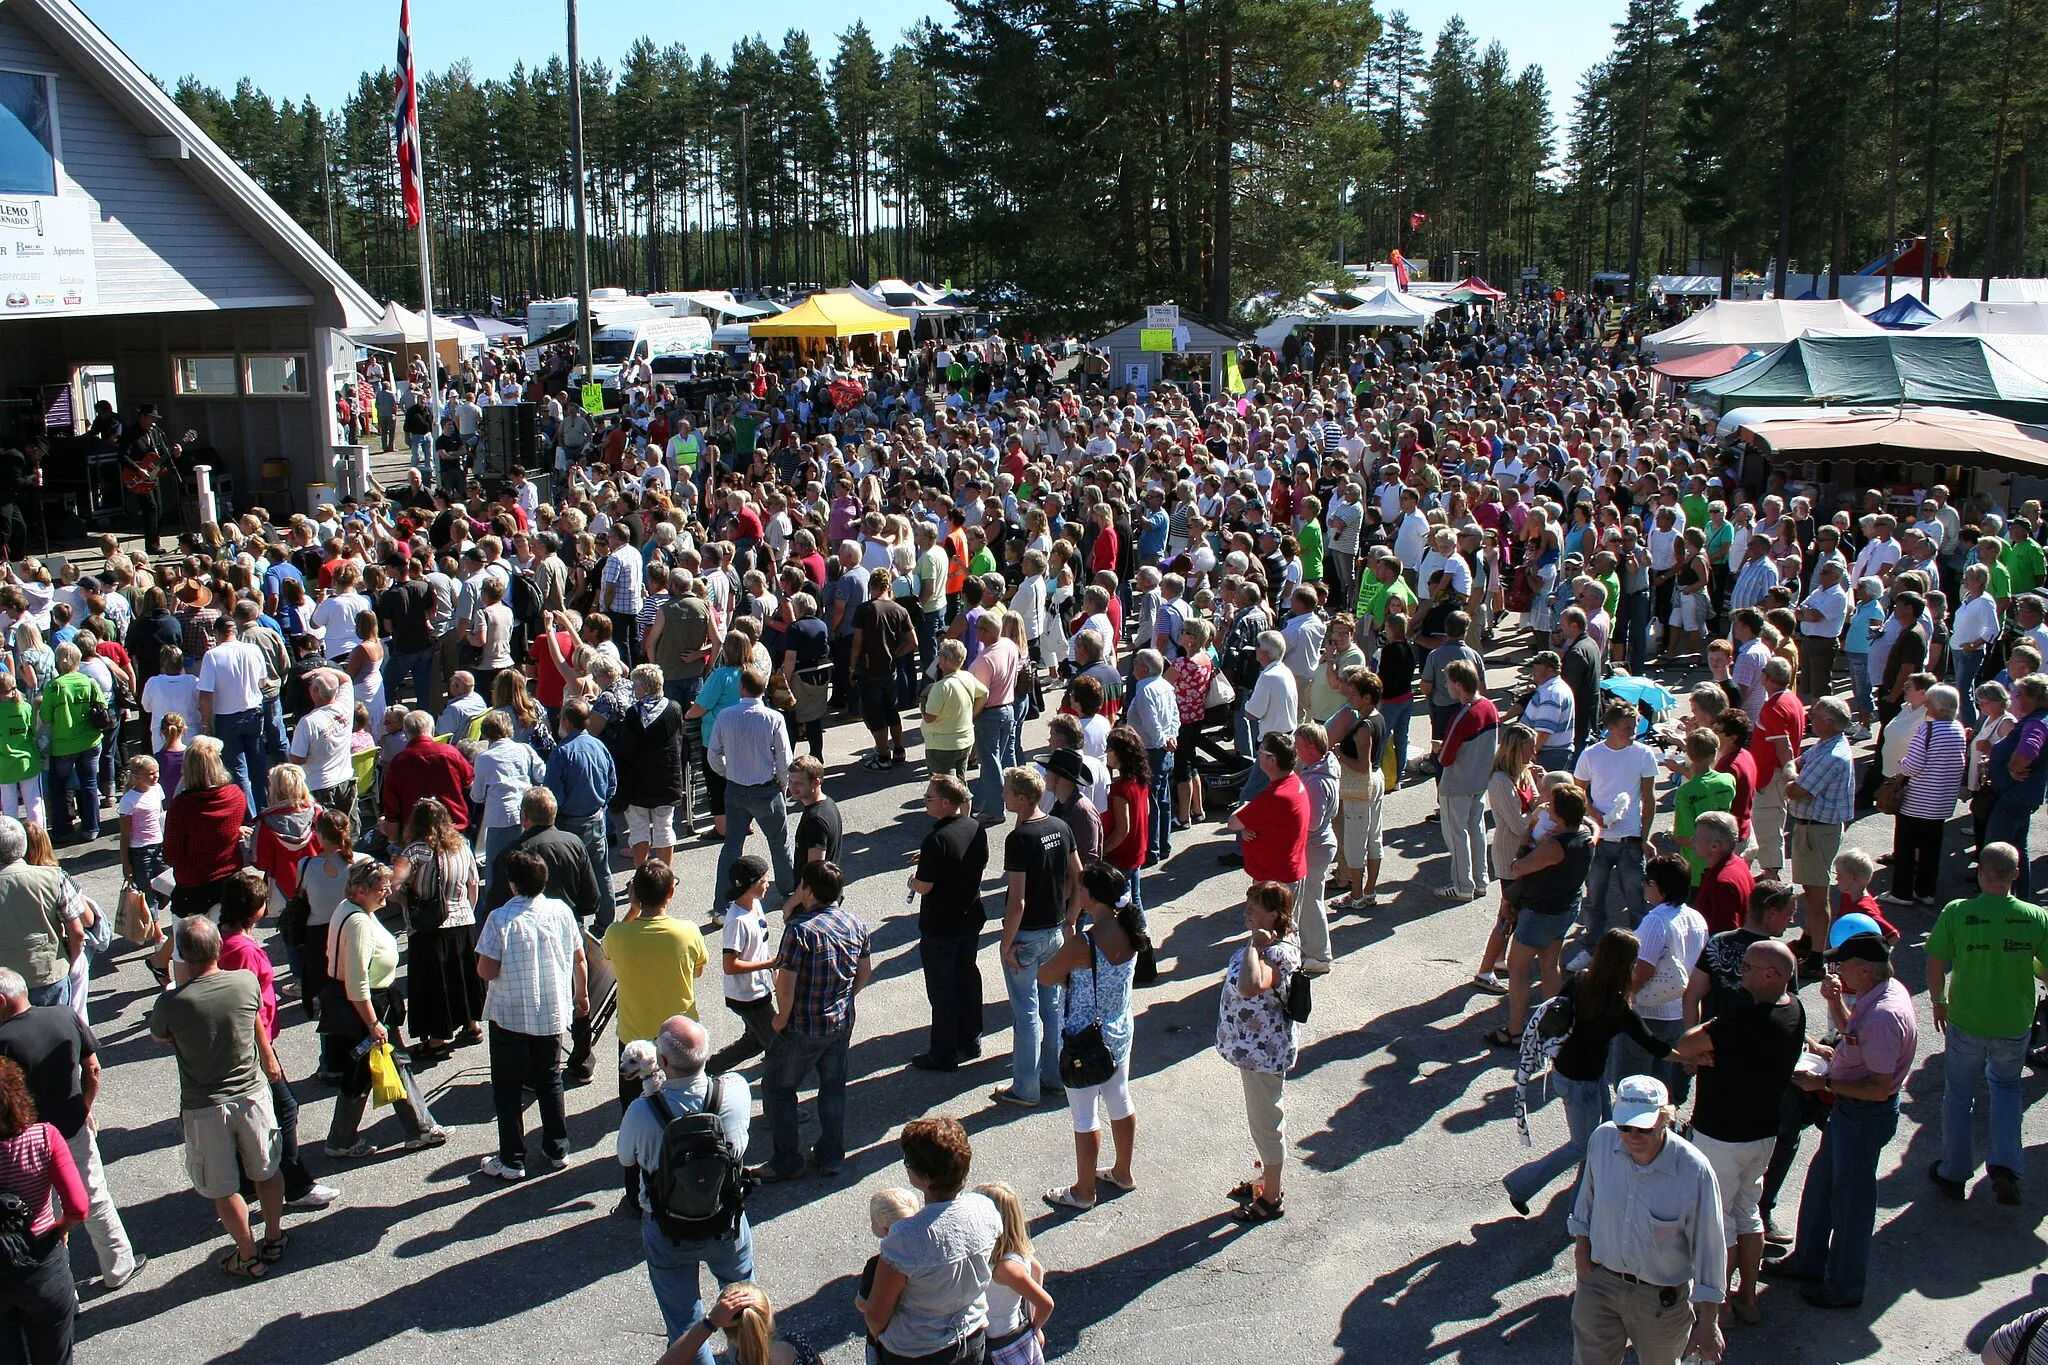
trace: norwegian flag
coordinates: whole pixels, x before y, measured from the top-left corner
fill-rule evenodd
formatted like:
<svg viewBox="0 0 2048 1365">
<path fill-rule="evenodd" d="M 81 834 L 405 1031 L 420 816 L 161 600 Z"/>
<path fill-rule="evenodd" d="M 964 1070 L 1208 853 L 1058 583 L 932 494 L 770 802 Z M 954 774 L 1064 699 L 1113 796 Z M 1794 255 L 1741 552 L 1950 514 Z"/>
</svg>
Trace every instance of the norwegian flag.
<svg viewBox="0 0 2048 1365">
<path fill-rule="evenodd" d="M 1419 229 L 1427 220 L 1428 215 L 1424 212 L 1417 211 L 1409 214 L 1409 225 L 1411 230 Z"/>
<path fill-rule="evenodd" d="M 418 227 L 423 217 L 423 170 L 421 157 L 416 82 L 409 27 L 409 0 L 401 0 L 400 31 L 397 52 L 396 88 L 394 105 L 395 141 L 400 170 L 402 199 L 408 227 Z"/>
</svg>

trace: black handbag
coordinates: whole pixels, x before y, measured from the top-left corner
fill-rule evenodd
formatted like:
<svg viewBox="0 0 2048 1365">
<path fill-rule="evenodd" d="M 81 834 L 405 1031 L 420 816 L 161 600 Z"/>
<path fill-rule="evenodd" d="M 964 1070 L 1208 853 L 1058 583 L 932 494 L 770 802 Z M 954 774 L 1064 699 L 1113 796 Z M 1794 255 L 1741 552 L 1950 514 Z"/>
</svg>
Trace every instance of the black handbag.
<svg viewBox="0 0 2048 1365">
<path fill-rule="evenodd" d="M 310 859 L 302 858 L 298 864 L 299 887 L 282 908 L 278 922 L 279 936 L 286 945 L 295 949 L 303 947 L 306 941 L 310 918 L 310 901 L 303 882 L 305 863 Z"/>
</svg>

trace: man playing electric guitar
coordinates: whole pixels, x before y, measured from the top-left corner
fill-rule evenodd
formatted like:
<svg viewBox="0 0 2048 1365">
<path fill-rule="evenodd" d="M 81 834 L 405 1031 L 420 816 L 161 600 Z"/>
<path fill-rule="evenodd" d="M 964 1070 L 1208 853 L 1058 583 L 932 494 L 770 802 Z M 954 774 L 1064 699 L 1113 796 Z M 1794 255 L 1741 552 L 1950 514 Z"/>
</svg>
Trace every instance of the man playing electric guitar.
<svg viewBox="0 0 2048 1365">
<path fill-rule="evenodd" d="M 135 431 L 121 450 L 122 479 L 125 487 L 134 498 L 141 518 L 146 552 L 153 556 L 161 553 L 159 542 L 162 516 L 160 481 L 167 470 L 176 475 L 172 462 L 183 450 L 183 444 L 171 442 L 161 427 L 155 405 L 146 403 L 139 406 Z M 184 441 L 196 440 L 196 432 L 187 431 Z"/>
</svg>

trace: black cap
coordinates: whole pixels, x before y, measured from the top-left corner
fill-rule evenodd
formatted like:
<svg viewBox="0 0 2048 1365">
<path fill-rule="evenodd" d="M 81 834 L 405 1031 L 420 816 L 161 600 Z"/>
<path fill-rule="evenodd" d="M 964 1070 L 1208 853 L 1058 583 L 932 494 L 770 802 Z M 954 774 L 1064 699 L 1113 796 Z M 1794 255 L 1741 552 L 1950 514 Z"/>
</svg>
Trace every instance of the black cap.
<svg viewBox="0 0 2048 1365">
<path fill-rule="evenodd" d="M 1880 935 L 1866 932 L 1851 936 L 1824 954 L 1825 962 L 1838 963 L 1851 960 L 1878 963 L 1890 963 L 1890 951 Z"/>
</svg>

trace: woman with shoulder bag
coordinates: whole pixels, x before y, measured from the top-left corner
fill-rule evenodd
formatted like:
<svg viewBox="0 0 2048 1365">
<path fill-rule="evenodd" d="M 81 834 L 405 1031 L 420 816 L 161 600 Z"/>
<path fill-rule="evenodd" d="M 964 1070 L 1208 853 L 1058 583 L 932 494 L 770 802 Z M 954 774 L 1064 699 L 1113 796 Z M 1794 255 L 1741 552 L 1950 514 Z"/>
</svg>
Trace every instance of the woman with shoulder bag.
<svg viewBox="0 0 2048 1365">
<path fill-rule="evenodd" d="M 1129 1089 L 1129 1057 L 1133 1034 L 1131 998 L 1133 972 L 1140 949 L 1149 947 L 1123 873 L 1100 858 L 1083 870 L 1078 898 L 1087 926 L 1070 932 L 1062 948 L 1038 970 L 1040 985 L 1065 985 L 1060 1068 L 1075 1130 L 1076 1180 L 1069 1186 L 1047 1190 L 1044 1201 L 1055 1207 L 1084 1211 L 1094 1206 L 1098 1178 L 1127 1193 L 1136 1189 L 1132 1166 L 1136 1121 Z M 1110 1171 L 1096 1171 L 1101 1145 L 1097 1099 L 1108 1108 L 1116 1159 Z"/>
<path fill-rule="evenodd" d="M 427 796 L 418 800 L 407 821 L 404 847 L 393 865 L 394 884 L 404 890 L 409 944 L 407 984 L 408 1006 L 423 1059 L 446 1054 L 456 1042 L 475 1045 L 484 1039 L 480 1024 L 486 991 L 475 967 L 476 913 L 482 883 L 476 858 L 441 800 Z"/>
<path fill-rule="evenodd" d="M 27 1207 L 27 1249 L 36 1261 L 31 1268 L 8 1276 L 0 1286 L 0 1336 L 6 1339 L 5 1357 L 35 1365 L 67 1365 L 72 1359 L 72 1341 L 77 1301 L 66 1240 L 71 1230 L 86 1220 L 89 1198 L 66 1141 L 54 1126 L 39 1119 L 23 1073 L 14 1061 L 0 1057 L 0 1186 L 19 1197 Z"/>
<path fill-rule="evenodd" d="M 1245 915 L 1251 941 L 1233 954 L 1223 978 L 1216 1045 L 1219 1055 L 1239 1070 L 1253 1143 L 1259 1158 L 1254 1176 L 1231 1188 L 1228 1196 L 1239 1205 L 1233 1216 L 1238 1223 L 1261 1223 L 1284 1217 L 1282 1183 L 1286 1144 L 1283 1095 L 1286 1074 L 1298 1057 L 1299 1029 L 1287 1006 L 1289 991 L 1303 959 L 1294 931 L 1293 888 L 1279 882 L 1259 881 L 1248 888 Z"/>
<path fill-rule="evenodd" d="M 1916 727 L 1898 771 L 1909 780 L 1895 815 L 1891 890 L 1882 899 L 1900 906 L 1917 899 L 1922 906 L 1934 906 L 1943 836 L 1962 790 L 1967 767 L 1968 737 L 1956 717 L 1961 701 L 1954 687 L 1942 683 L 1924 689 L 1925 720 Z"/>
<path fill-rule="evenodd" d="M 440 1146 L 447 1141 L 447 1132 L 436 1124 L 412 1076 L 409 1061 L 397 1032 L 405 1017 L 404 996 L 395 988 L 399 954 L 396 940 L 377 918 L 391 895 L 392 869 L 364 858 L 349 869 L 345 896 L 327 929 L 327 957 L 334 974 L 325 991 L 320 1031 L 345 1058 L 325 1149 L 328 1156 L 341 1161 L 373 1155 L 378 1147 L 358 1135 L 372 1085 L 369 1053 L 388 1042 L 404 1095 L 394 1106 L 405 1134 L 404 1149 L 410 1151 Z"/>
<path fill-rule="evenodd" d="M 1973 692 L 1979 718 L 1971 743 L 1966 786 L 1973 825 L 1973 848 L 1985 844 L 1989 818 L 1997 796 L 1990 782 L 1990 755 L 1993 749 L 2017 725 L 2017 717 L 2010 712 L 2010 695 L 2002 684 L 1992 681 L 1979 684 Z"/>
<path fill-rule="evenodd" d="M 1530 1212 L 1530 1202 L 1562 1172 L 1582 1162 L 1591 1133 L 1612 1116 L 1612 1098 L 1604 1077 L 1611 1043 L 1616 1036 L 1628 1036 L 1655 1060 L 1669 1055 L 1672 1046 L 1650 1032 L 1631 1004 L 1640 941 L 1629 930 L 1609 929 L 1595 947 L 1592 960 L 1584 970 L 1566 975 L 1557 1001 L 1546 1008 L 1563 1011 L 1569 1028 L 1552 1059 L 1550 1084 L 1564 1108 L 1569 1139 L 1549 1154 L 1518 1167 L 1502 1179 L 1513 1208 L 1526 1217 Z"/>
<path fill-rule="evenodd" d="M 1208 724 L 1220 674 L 1209 646 L 1213 631 L 1209 620 L 1192 618 L 1185 622 L 1178 641 L 1183 655 L 1167 663 L 1164 677 L 1174 687 L 1181 725 L 1178 754 L 1172 777 L 1176 810 L 1176 829 L 1184 829 L 1203 818 L 1204 796 L 1198 758 L 1202 735 Z M 1230 685 L 1224 680 L 1221 687 L 1227 691 Z M 1227 715 L 1228 702 L 1222 706 Z"/>
</svg>

